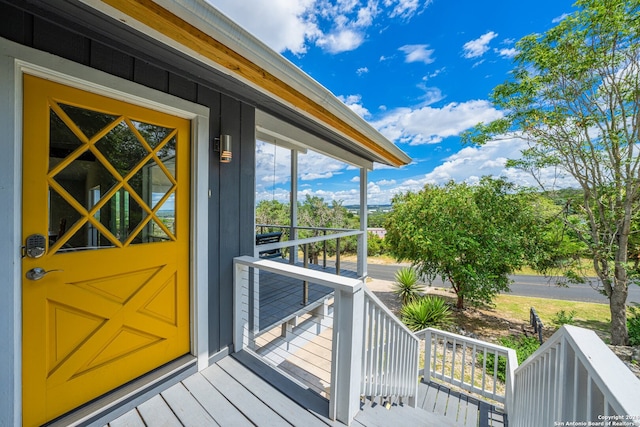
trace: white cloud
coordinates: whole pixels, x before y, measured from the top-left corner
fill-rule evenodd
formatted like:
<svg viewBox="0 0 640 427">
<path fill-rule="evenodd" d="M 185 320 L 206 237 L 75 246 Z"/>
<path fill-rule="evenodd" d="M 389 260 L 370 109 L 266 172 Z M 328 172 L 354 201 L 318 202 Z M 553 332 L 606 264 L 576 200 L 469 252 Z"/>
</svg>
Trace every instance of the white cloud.
<svg viewBox="0 0 640 427">
<path fill-rule="evenodd" d="M 386 0 L 382 2 L 383 9 L 379 0 L 339 0 L 331 2 L 326 0 L 272 0 L 268 1 L 258 0 L 207 0 L 215 7 L 278 52 L 289 51 L 298 55 L 306 53 L 310 44 L 314 44 L 333 54 L 357 49 L 366 39 L 366 33 L 381 17 L 409 19 L 421 11 L 420 5 L 427 6 L 432 0 Z"/>
<path fill-rule="evenodd" d="M 436 77 L 442 73 L 446 70 L 446 67 L 443 67 L 438 69 L 424 76 L 422 80 L 425 81 Z"/>
<path fill-rule="evenodd" d="M 489 122 L 502 117 L 502 113 L 495 109 L 487 100 L 474 100 L 461 103 L 450 103 L 440 108 L 435 108 L 428 106 L 423 106 L 415 108 L 400 108 L 390 111 L 382 118 L 371 123 L 388 138 L 393 141 L 414 145 L 436 143 L 449 136 L 456 136 L 480 122 Z"/>
<path fill-rule="evenodd" d="M 363 118 L 367 118 L 371 116 L 370 112 L 364 106 L 360 95 L 350 95 L 345 97 L 343 96 L 338 96 L 338 98 L 357 114 Z"/>
<path fill-rule="evenodd" d="M 489 42 L 499 35 L 492 31 L 491 31 L 484 34 L 477 39 L 469 41 L 463 45 L 463 54 L 465 58 L 474 58 L 479 57 L 489 50 Z"/>
<path fill-rule="evenodd" d="M 212 5 L 276 51 L 281 52 L 288 50 L 295 54 L 304 54 L 307 50 L 307 41 L 316 39 L 322 34 L 314 17 L 315 0 L 301 0 L 293 2 L 288 0 L 254 1 L 222 0 L 208 0 Z"/>
<path fill-rule="evenodd" d="M 366 67 L 361 67 L 356 70 L 356 73 L 360 76 L 369 72 L 369 69 Z"/>
<path fill-rule="evenodd" d="M 563 13 L 563 14 L 559 16 L 552 19 L 552 23 L 558 23 L 565 19 L 567 17 L 571 15 L 568 13 Z"/>
<path fill-rule="evenodd" d="M 385 0 L 384 5 L 388 7 L 393 6 L 392 12 L 390 13 L 390 17 L 395 17 L 408 18 L 412 16 L 416 13 L 418 9 L 420 4 L 419 0 L 399 0 L 395 1 L 389 0 Z M 425 1 L 425 6 L 429 4 L 431 0 Z"/>
<path fill-rule="evenodd" d="M 422 62 L 426 64 L 431 64 L 436 60 L 431 56 L 436 52 L 432 49 L 428 49 L 429 45 L 425 44 L 417 44 L 415 45 L 405 45 L 399 48 L 399 50 L 405 53 L 405 62 L 409 63 L 414 62 Z"/>
<path fill-rule="evenodd" d="M 518 50 L 514 48 L 503 48 L 501 49 L 495 49 L 495 52 L 499 55 L 504 58 L 512 58 L 518 54 Z"/>
<path fill-rule="evenodd" d="M 342 52 L 354 50 L 362 44 L 364 40 L 364 35 L 362 32 L 347 28 L 345 29 L 341 29 L 332 33 L 324 35 L 318 38 L 316 44 L 323 49 L 334 54 Z"/>
</svg>

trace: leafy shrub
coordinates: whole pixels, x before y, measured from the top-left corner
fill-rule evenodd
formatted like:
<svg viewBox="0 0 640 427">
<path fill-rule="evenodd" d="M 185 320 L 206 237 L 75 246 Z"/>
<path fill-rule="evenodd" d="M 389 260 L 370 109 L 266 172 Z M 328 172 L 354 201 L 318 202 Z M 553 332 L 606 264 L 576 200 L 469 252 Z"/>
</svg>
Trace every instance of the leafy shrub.
<svg viewBox="0 0 640 427">
<path fill-rule="evenodd" d="M 368 256 L 377 256 L 384 255 L 387 251 L 385 240 L 377 235 L 373 233 L 369 232 L 367 241 L 368 251 Z"/>
<path fill-rule="evenodd" d="M 540 345 L 538 339 L 532 336 L 528 337 L 524 335 L 517 336 L 519 337 L 513 336 L 501 337 L 499 340 L 500 345 L 517 350 L 516 351 L 517 359 L 519 364 L 523 363 L 526 359 L 538 349 Z M 502 356 L 498 356 L 498 369 L 497 378 L 504 382 L 506 380 L 505 376 L 506 368 L 506 357 Z M 486 368 L 488 373 L 493 376 L 495 364 L 495 354 L 487 354 Z M 482 366 L 484 357 L 481 353 L 477 363 Z"/>
<path fill-rule="evenodd" d="M 401 300 L 403 304 L 406 304 L 417 299 L 420 296 L 424 289 L 422 285 L 418 284 L 418 276 L 415 270 L 409 267 L 401 267 L 395 274 L 395 278 L 396 280 L 393 287 L 393 291 Z"/>
<path fill-rule="evenodd" d="M 636 307 L 629 307 L 630 315 L 627 319 L 627 324 L 629 340 L 630 345 L 635 346 L 640 345 L 640 309 Z"/>
<path fill-rule="evenodd" d="M 565 310 L 560 310 L 553 316 L 552 322 L 558 327 L 566 324 L 571 325 L 575 324 L 574 318 L 577 313 L 575 310 L 571 310 L 568 314 Z"/>
<path fill-rule="evenodd" d="M 444 327 L 448 325 L 452 322 L 452 316 L 449 305 L 442 298 L 431 295 L 408 302 L 401 308 L 400 316 L 404 324 L 410 329 L 414 331 L 418 331 L 430 327 Z"/>
</svg>

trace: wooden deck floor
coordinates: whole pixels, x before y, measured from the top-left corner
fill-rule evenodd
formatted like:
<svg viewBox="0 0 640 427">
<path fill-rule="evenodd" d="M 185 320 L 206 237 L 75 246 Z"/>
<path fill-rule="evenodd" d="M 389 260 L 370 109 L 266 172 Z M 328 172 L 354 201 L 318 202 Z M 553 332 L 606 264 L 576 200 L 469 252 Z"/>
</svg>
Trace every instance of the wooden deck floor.
<svg viewBox="0 0 640 427">
<path fill-rule="evenodd" d="M 221 361 L 171 387 L 107 424 L 106 427 L 148 427 L 165 426 L 169 427 L 246 426 L 295 426 L 308 427 L 341 426 L 342 424 L 328 419 L 328 400 L 290 380 L 249 353 L 240 352 Z M 364 402 L 352 425 L 358 427 L 435 426 L 439 427 L 486 426 L 507 426 L 498 421 L 499 415 L 493 414 L 491 418 L 482 419 L 483 409 L 479 405 L 477 423 L 472 423 L 468 414 L 475 404 L 471 399 L 463 399 L 441 386 L 423 383 L 420 387 L 421 406 L 432 405 L 438 413 L 429 413 L 424 410 L 393 403 L 387 407 L 386 402 Z M 460 401 L 464 403 L 467 415 L 464 422 L 451 416 L 451 409 L 458 408 L 455 413 L 462 414 Z M 444 404 L 444 410 L 437 409 Z"/>
<path fill-rule="evenodd" d="M 260 270 L 259 281 L 259 331 L 268 330 L 293 316 L 300 311 L 304 311 L 303 298 L 303 283 L 299 280 Z M 308 298 L 307 305 L 312 306 L 330 296 L 334 290 L 327 287 L 312 283 L 308 284 Z M 310 264 L 308 268 L 331 273 L 335 273 L 335 267 L 329 264 L 326 269 L 320 265 Z M 351 270 L 341 269 L 340 274 L 345 277 L 357 278 L 357 273 Z"/>
</svg>

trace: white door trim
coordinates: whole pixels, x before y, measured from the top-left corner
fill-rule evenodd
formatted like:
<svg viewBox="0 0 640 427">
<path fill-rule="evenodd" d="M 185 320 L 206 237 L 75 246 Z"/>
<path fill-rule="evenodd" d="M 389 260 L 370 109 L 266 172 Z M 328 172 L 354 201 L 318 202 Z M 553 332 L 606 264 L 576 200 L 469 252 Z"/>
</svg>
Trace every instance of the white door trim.
<svg viewBox="0 0 640 427">
<path fill-rule="evenodd" d="M 0 353 L 0 415 L 0 425 L 17 425 L 21 423 L 22 342 L 21 279 L 22 173 L 22 79 L 23 74 L 27 73 L 64 84 L 192 120 L 191 175 L 192 188 L 191 199 L 190 295 L 191 319 L 191 353 L 196 356 L 199 371 L 208 366 L 209 353 L 208 338 L 208 212 L 209 142 L 209 108 L 182 99 L 28 47 L 0 38 L 0 127 L 3 131 L 0 137 L 0 218 L 4 219 L 0 232 L 0 270 L 3 276 L 0 291 L 0 339 L 6 350 Z"/>
</svg>

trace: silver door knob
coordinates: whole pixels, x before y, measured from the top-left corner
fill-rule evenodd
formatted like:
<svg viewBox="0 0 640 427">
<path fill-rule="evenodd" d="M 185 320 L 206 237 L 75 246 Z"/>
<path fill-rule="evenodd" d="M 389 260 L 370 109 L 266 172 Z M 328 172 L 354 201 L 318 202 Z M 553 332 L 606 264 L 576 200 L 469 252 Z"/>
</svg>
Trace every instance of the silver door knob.
<svg viewBox="0 0 640 427">
<path fill-rule="evenodd" d="M 31 280 L 36 281 L 41 279 L 46 275 L 53 272 L 61 272 L 64 270 L 51 270 L 47 271 L 42 268 L 38 267 L 36 267 L 32 269 L 28 271 L 27 271 L 25 275 L 27 279 Z"/>
</svg>

